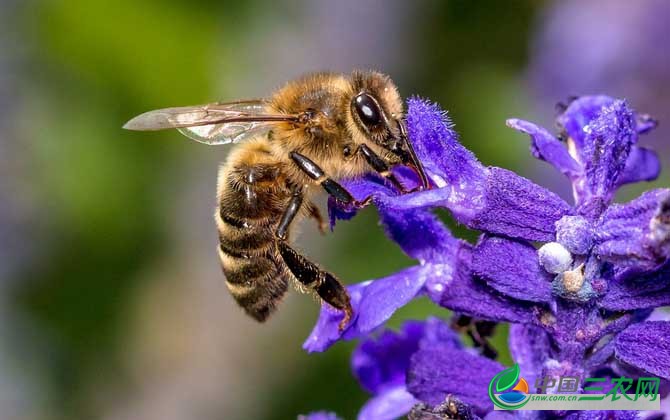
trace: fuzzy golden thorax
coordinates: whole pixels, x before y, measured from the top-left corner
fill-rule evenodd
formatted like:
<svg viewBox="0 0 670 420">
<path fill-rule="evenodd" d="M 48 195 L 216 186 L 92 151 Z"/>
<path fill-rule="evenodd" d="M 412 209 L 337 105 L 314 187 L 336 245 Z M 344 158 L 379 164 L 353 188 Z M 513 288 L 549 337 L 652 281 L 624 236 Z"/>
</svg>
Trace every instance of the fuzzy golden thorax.
<svg viewBox="0 0 670 420">
<path fill-rule="evenodd" d="M 270 102 L 272 111 L 284 114 L 298 114 L 308 112 L 311 117 L 304 123 L 287 122 L 280 124 L 272 131 L 270 139 L 275 155 L 280 159 L 285 159 L 288 153 L 296 151 L 307 156 L 321 166 L 323 170 L 335 179 L 359 175 L 370 170 L 361 156 L 354 153 L 360 144 L 366 144 L 379 154 L 393 160 L 384 146 L 386 139 L 397 135 L 396 121 L 402 118 L 402 102 L 395 86 L 388 76 L 375 72 L 354 72 L 350 77 L 332 73 L 315 73 L 290 82 L 274 94 Z M 353 99 L 362 92 L 368 93 L 378 104 L 382 112 L 385 124 L 371 128 L 366 127 L 360 120 L 353 107 Z M 296 178 L 306 180 L 303 174 L 296 170 L 290 170 Z"/>
</svg>

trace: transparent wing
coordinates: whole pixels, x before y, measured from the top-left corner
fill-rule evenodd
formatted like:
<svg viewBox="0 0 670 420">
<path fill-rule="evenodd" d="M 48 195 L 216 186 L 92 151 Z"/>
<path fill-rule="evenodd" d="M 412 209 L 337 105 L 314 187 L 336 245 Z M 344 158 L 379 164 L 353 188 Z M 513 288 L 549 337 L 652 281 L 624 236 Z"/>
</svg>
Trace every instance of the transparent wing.
<svg viewBox="0 0 670 420">
<path fill-rule="evenodd" d="M 161 109 L 147 112 L 132 119 L 124 125 L 125 129 L 145 131 L 151 131 L 175 128 L 188 137 L 199 142 L 215 145 L 240 142 L 253 137 L 268 132 L 277 122 L 296 121 L 298 116 L 274 113 L 268 110 L 267 102 L 262 100 L 243 101 Z"/>
<path fill-rule="evenodd" d="M 244 141 L 267 133 L 275 123 L 264 121 L 248 121 L 246 122 L 236 122 L 213 124 L 198 126 L 176 128 L 180 133 L 196 141 L 212 145 L 216 145 L 234 143 L 239 143 Z"/>
</svg>

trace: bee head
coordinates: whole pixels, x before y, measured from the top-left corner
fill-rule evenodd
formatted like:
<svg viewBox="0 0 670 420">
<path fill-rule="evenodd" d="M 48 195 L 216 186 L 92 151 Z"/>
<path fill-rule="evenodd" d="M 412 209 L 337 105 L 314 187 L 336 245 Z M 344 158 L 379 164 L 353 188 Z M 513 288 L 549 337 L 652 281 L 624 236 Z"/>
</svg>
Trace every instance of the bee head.
<svg viewBox="0 0 670 420">
<path fill-rule="evenodd" d="M 381 73 L 369 71 L 371 72 L 354 72 L 352 78 L 354 92 L 350 103 L 350 127 L 353 137 L 368 139 L 395 155 L 400 163 L 413 167 L 419 176 L 423 188 L 429 188 L 429 182 L 413 148 L 407 136 L 403 114 L 402 101 L 395 85 L 388 76 Z"/>
<path fill-rule="evenodd" d="M 353 135 L 359 135 L 371 140 L 380 146 L 389 149 L 393 142 L 399 135 L 398 122 L 403 118 L 403 110 L 402 101 L 395 85 L 388 76 L 381 73 L 369 71 L 370 72 L 354 72 L 352 77 L 353 87 L 353 95 L 351 99 L 350 108 Z"/>
</svg>

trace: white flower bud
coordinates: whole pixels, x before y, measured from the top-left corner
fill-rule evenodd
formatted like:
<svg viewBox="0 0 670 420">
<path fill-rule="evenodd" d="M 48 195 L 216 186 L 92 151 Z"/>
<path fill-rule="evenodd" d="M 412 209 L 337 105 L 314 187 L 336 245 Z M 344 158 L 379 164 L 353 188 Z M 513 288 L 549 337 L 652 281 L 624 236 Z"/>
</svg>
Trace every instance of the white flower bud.
<svg viewBox="0 0 670 420">
<path fill-rule="evenodd" d="M 550 242 L 542 246 L 538 251 L 539 264 L 548 272 L 556 274 L 562 273 L 570 269 L 573 261 L 572 255 L 570 253 L 564 246 L 556 242 Z"/>
</svg>

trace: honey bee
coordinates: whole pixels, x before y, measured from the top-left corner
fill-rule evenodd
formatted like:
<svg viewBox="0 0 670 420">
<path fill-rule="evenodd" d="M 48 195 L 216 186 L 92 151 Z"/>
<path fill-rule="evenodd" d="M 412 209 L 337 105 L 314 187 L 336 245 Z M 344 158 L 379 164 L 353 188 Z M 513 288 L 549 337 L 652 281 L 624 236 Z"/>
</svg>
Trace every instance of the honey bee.
<svg viewBox="0 0 670 420">
<path fill-rule="evenodd" d="M 351 319 L 352 309 L 348 293 L 335 276 L 307 259 L 290 245 L 291 228 L 299 218 L 313 217 L 323 231 L 324 221 L 312 200 L 315 192 L 322 189 L 338 201 L 354 207 L 363 207 L 369 203 L 370 197 L 358 202 L 337 180 L 376 171 L 402 192 L 407 192 L 391 170 L 394 165 L 403 164 L 415 170 L 424 189 L 429 186 L 425 173 L 406 135 L 402 102 L 396 87 L 387 75 L 371 72 L 354 72 L 349 76 L 330 73 L 314 73 L 290 82 L 266 99 L 250 100 L 154 110 L 133 118 L 123 127 L 132 130 L 158 130 L 174 128 L 193 140 L 212 145 L 245 142 L 232 150 L 218 174 L 218 204 L 215 214 L 219 235 L 218 252 L 227 287 L 240 306 L 253 318 L 262 322 L 272 313 L 287 290 L 289 281 L 296 281 L 299 289 L 313 290 L 324 301 L 345 314 L 339 326 L 342 330 Z"/>
</svg>

